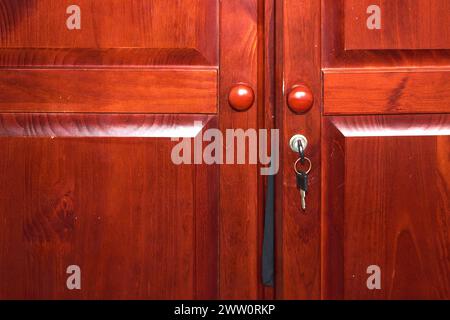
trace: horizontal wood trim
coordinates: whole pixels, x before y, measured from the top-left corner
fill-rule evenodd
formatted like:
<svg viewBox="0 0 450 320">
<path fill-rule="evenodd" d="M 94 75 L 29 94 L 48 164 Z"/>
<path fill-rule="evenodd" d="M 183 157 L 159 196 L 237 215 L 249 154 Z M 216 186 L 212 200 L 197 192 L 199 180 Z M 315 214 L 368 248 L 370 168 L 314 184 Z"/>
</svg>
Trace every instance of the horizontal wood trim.
<svg viewBox="0 0 450 320">
<path fill-rule="evenodd" d="M 90 69 L 79 70 L 69 69 L 2 69 L 0 73 L 0 112 L 87 112 L 100 113 L 104 112 L 119 113 L 217 113 L 217 70 L 213 69 L 136 69 L 132 70 Z"/>
<path fill-rule="evenodd" d="M 387 114 L 410 113 L 443 113 L 450 112 L 450 70 L 410 71 L 378 71 L 356 70 L 349 71 L 325 70 L 324 75 L 324 114 Z"/>
<path fill-rule="evenodd" d="M 159 114 L 144 115 L 144 114 L 135 115 L 119 114 L 103 114 L 37 113 L 4 113 L 0 115 L 0 137 L 100 137 L 153 138 L 195 138 L 201 131 L 212 119 L 217 117 L 213 115 L 197 115 L 183 114 L 179 115 L 169 114 L 165 115 Z"/>
</svg>

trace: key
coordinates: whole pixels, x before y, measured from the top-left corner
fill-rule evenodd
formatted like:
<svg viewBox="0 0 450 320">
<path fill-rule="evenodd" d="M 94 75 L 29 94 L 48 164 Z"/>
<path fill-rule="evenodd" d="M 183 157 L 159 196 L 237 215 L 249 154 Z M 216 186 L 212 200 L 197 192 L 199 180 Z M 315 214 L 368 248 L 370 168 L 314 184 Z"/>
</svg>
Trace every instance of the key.
<svg viewBox="0 0 450 320">
<path fill-rule="evenodd" d="M 312 168 L 312 163 L 310 159 L 306 157 L 302 158 L 301 156 L 294 164 L 294 168 L 296 175 L 297 188 L 299 189 L 301 197 L 301 206 L 304 212 L 305 210 L 306 212 L 306 198 L 308 190 L 308 177 L 310 172 Z M 307 170 L 305 171 L 303 170 L 298 168 L 298 164 L 303 162 L 301 161 L 306 161 L 306 162 L 309 166 Z"/>
<path fill-rule="evenodd" d="M 308 189 L 308 174 L 304 172 L 300 171 L 301 172 L 296 173 L 297 187 L 300 191 L 301 201 L 301 206 L 303 210 L 306 210 L 306 196 Z"/>
</svg>

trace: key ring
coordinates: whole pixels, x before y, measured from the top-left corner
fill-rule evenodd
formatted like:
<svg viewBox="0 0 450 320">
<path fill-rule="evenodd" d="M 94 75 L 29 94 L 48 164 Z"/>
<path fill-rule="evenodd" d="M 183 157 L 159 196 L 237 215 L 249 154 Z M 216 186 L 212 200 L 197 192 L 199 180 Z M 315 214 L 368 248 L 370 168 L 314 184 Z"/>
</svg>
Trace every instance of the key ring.
<svg viewBox="0 0 450 320">
<path fill-rule="evenodd" d="M 312 168 L 312 163 L 310 159 L 306 157 L 304 157 L 304 161 L 305 160 L 309 163 L 309 167 L 307 171 L 306 170 L 305 174 L 309 174 Z M 297 168 L 298 163 L 302 161 L 302 160 L 300 157 L 299 160 L 298 158 L 294 164 L 294 169 L 297 175 L 301 174 L 300 173 L 300 172 Z"/>
</svg>

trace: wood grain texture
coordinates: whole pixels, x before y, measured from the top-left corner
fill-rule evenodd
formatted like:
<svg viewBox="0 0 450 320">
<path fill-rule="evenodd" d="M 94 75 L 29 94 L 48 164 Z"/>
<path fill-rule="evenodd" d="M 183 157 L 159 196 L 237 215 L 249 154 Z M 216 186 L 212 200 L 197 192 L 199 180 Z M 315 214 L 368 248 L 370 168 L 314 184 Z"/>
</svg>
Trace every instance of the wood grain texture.
<svg viewBox="0 0 450 320">
<path fill-rule="evenodd" d="M 0 24 L 0 48 L 44 49 L 37 54 L 50 53 L 49 48 L 86 49 L 91 52 L 97 49 L 126 48 L 163 48 L 182 49 L 187 48 L 196 49 L 210 65 L 216 65 L 218 52 L 218 0 L 184 0 L 172 1 L 169 6 L 166 1 L 135 0 L 131 1 L 115 0 L 94 1 L 90 0 L 80 0 L 75 3 L 81 8 L 81 30 L 69 30 L 66 26 L 66 20 L 70 15 L 65 13 L 68 6 L 74 3 L 63 2 L 56 0 L 2 0 L 0 7 L 0 18 L 4 22 Z M 77 51 L 70 50 L 72 57 Z M 81 57 L 86 55 L 80 49 Z"/>
<path fill-rule="evenodd" d="M 371 50 L 388 49 L 402 50 L 407 49 L 450 49 L 450 3 L 446 0 L 381 0 L 377 1 L 369 0 L 345 0 L 345 50 L 356 50 L 367 49 Z M 371 5 L 378 5 L 381 10 L 381 30 L 368 30 L 366 22 L 370 15 L 366 13 L 367 9 Z"/>
<path fill-rule="evenodd" d="M 84 114 L 80 113 L 76 114 L 63 113 L 0 113 L 0 136 L 5 137 L 88 137 L 105 138 L 109 137 L 126 138 L 193 138 L 200 134 L 203 128 L 212 121 L 215 116 L 211 115 L 187 115 L 180 114 L 164 115 L 156 114 L 152 115 L 122 114 Z"/>
<path fill-rule="evenodd" d="M 448 2 L 435 0 L 429 1 L 373 1 L 369 4 L 380 4 L 384 13 L 382 30 L 367 35 L 368 31 L 358 29 L 366 20 L 357 15 L 369 1 L 335 0 L 322 0 L 322 65 L 324 73 L 324 114 L 342 116 L 323 117 L 322 154 L 322 299 L 449 299 L 450 267 L 447 253 L 450 247 L 449 228 L 450 205 L 449 200 L 450 119 L 448 113 L 450 109 L 448 67 L 450 60 L 449 50 L 435 50 L 448 48 L 448 23 L 440 23 L 448 18 Z M 368 290 L 366 282 L 369 276 L 366 269 L 373 264 L 381 267 L 381 290 Z"/>
<path fill-rule="evenodd" d="M 413 69 L 409 71 L 398 69 L 371 71 L 365 69 L 355 70 L 345 70 L 335 71 L 331 70 L 324 73 L 324 114 L 388 114 L 411 113 L 443 113 L 450 112 L 450 69 L 434 69 L 429 70 Z"/>
<path fill-rule="evenodd" d="M 280 170 L 277 186 L 277 254 L 277 277 L 276 298 L 281 299 L 318 299 L 320 295 L 320 141 L 321 78 L 320 65 L 321 30 L 320 23 L 320 1 L 286 0 L 277 2 L 277 66 L 277 126 L 280 130 L 280 149 L 281 153 Z M 312 161 L 312 169 L 309 180 L 306 212 L 301 211 L 300 194 L 297 188 L 293 164 L 299 156 L 289 148 L 289 140 L 295 134 L 302 134 L 306 136 L 309 142 L 306 154 Z M 303 83 L 310 87 L 315 99 L 314 107 L 307 113 L 302 115 L 298 115 L 292 112 L 287 105 L 287 96 L 290 88 L 299 83 Z"/>
<path fill-rule="evenodd" d="M 55 68 L 62 67 L 66 68 L 71 67 L 95 68 L 100 66 L 103 68 L 135 68 L 145 66 L 206 66 L 210 64 L 198 50 L 186 48 L 153 48 L 149 49 L 143 48 L 128 48 L 94 49 L 66 48 L 60 49 L 56 48 L 38 49 L 29 48 L 25 49 L 0 49 L 0 67 L 7 68 Z"/>
<path fill-rule="evenodd" d="M 412 66 L 417 67 L 442 66 L 448 66 L 450 63 L 450 57 L 449 50 L 349 50 L 345 50 L 345 0 L 322 0 L 322 59 L 324 68 L 337 68 L 390 67 Z M 405 0 L 400 3 L 410 3 L 414 0 Z M 384 1 L 394 3 L 399 1 Z M 374 4 L 381 2 L 375 1 Z M 446 27 L 442 26 L 439 30 Z M 359 36 L 356 33 L 355 37 Z"/>
<path fill-rule="evenodd" d="M 220 268 L 220 299 L 258 299 L 261 295 L 260 260 L 260 238 L 261 218 L 259 208 L 258 169 L 257 165 L 235 165 L 220 166 Z M 228 129 L 258 129 L 258 108 L 260 101 L 258 75 L 258 69 L 262 62 L 258 60 L 259 41 L 258 36 L 258 8 L 264 2 L 260 0 L 228 0 L 221 2 L 220 79 L 220 127 L 223 133 Z M 256 97 L 254 105 L 248 110 L 244 112 L 238 112 L 231 108 L 228 102 L 228 94 L 231 87 L 240 82 L 248 84 L 255 92 Z M 229 144 L 224 147 L 229 149 Z"/>
<path fill-rule="evenodd" d="M 322 129 L 321 150 L 322 154 L 321 163 L 321 299 L 343 299 L 344 295 L 344 283 L 342 280 L 344 277 L 344 249 L 343 244 L 345 207 L 344 198 L 344 188 L 343 188 L 345 176 L 345 137 L 328 118 L 322 117 Z"/>
<path fill-rule="evenodd" d="M 220 235 L 219 224 L 220 219 L 219 212 L 219 165 L 215 164 L 211 165 L 202 163 L 195 165 L 190 165 L 195 169 L 192 180 L 194 182 L 195 194 L 195 207 L 194 216 L 195 244 L 193 252 L 195 256 L 194 273 L 194 294 L 193 298 L 197 300 L 206 300 L 219 299 L 220 296 L 219 287 L 220 272 L 219 267 L 219 259 L 220 255 L 219 240 Z M 203 130 L 193 138 L 199 138 L 206 130 L 218 128 L 219 121 L 217 116 L 213 116 L 209 119 L 204 121 Z M 202 146 L 203 150 L 210 143 L 203 141 Z M 182 190 L 177 188 L 176 191 L 179 192 Z"/>
<path fill-rule="evenodd" d="M 324 231 L 322 236 L 324 245 L 324 280 L 323 285 L 325 298 L 350 299 L 450 299 L 450 265 L 447 258 L 450 247 L 449 227 L 450 217 L 450 152 L 450 117 L 446 115 L 398 115 L 394 116 L 328 117 L 324 118 L 323 175 L 323 211 Z M 367 277 L 366 268 L 371 265 L 379 265 L 382 271 L 382 290 L 368 290 L 366 284 Z"/>
<path fill-rule="evenodd" d="M 176 143 L 167 138 L 154 138 L 34 137 L 1 136 L 0 145 L 2 157 L 0 164 L 0 298 L 6 299 L 170 299 L 217 298 L 218 260 L 217 223 L 218 167 L 197 165 L 174 165 L 171 160 L 171 149 Z M 69 291 L 66 287 L 66 267 L 74 264 L 81 266 L 82 290 Z M 217 123 L 214 117 L 205 127 L 216 127 Z M 92 131 L 98 130 L 95 123 Z"/>
<path fill-rule="evenodd" d="M 151 113 L 215 113 L 217 109 L 217 71 L 212 69 L 191 70 L 187 69 L 93 70 L 37 69 L 8 69 L 0 71 L 0 112 L 86 112 Z"/>
</svg>

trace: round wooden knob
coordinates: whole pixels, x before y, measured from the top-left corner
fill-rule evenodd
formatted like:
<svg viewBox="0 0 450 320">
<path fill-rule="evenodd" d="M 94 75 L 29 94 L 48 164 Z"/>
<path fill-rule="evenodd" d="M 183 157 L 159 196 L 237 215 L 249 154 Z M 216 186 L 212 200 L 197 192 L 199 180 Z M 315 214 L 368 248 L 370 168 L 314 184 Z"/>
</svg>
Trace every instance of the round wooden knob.
<svg viewBox="0 0 450 320">
<path fill-rule="evenodd" d="M 293 112 L 298 113 L 304 113 L 308 111 L 312 108 L 314 101 L 314 97 L 312 92 L 307 86 L 303 85 L 294 85 L 290 91 L 287 98 L 287 103 L 289 107 Z"/>
<path fill-rule="evenodd" d="M 250 108 L 253 104 L 255 99 L 255 95 L 253 89 L 247 85 L 243 84 L 237 84 L 231 88 L 228 99 L 230 104 L 235 110 L 240 111 L 244 111 Z"/>
</svg>

